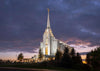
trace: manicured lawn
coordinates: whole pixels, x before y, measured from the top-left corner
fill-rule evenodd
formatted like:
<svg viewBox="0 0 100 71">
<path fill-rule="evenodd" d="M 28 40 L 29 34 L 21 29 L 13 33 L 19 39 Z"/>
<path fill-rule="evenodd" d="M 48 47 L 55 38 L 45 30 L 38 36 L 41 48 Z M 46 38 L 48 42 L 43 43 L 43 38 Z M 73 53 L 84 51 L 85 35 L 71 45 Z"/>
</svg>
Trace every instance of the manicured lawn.
<svg viewBox="0 0 100 71">
<path fill-rule="evenodd" d="M 11 67 L 24 68 L 30 68 L 43 69 L 55 70 L 62 71 L 84 71 L 82 70 L 77 70 L 71 69 L 67 69 L 59 67 L 52 67 L 44 66 L 37 64 L 9 64 L 5 65 L 0 65 L 0 67 Z"/>
</svg>

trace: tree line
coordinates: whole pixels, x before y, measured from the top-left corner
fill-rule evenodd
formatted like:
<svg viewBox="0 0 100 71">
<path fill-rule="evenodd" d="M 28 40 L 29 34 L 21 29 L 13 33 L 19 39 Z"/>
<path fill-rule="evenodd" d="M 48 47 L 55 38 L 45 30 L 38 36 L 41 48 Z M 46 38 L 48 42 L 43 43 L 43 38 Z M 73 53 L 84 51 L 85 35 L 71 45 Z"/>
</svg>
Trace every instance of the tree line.
<svg viewBox="0 0 100 71">
<path fill-rule="evenodd" d="M 87 54 L 85 55 L 87 56 L 86 59 L 87 64 L 83 64 L 82 61 L 81 57 L 79 53 L 75 53 L 74 47 L 71 52 L 72 53 L 69 53 L 69 49 L 67 48 L 65 48 L 63 55 L 62 53 L 58 48 L 56 55 L 55 56 L 55 60 L 51 61 L 50 60 L 52 67 L 54 64 L 54 66 L 67 68 L 82 69 L 86 71 L 99 71 L 100 69 L 100 47 L 96 48 L 95 50 L 93 50 Z M 39 57 L 41 60 L 43 56 L 43 55 L 41 52 L 40 54 L 41 50 L 40 50 L 39 55 L 40 53 Z M 47 63 L 50 64 L 48 61 Z M 46 64 L 46 62 L 44 63 Z"/>
<path fill-rule="evenodd" d="M 81 57 L 79 53 L 75 53 L 74 47 L 73 49 L 72 49 L 70 53 L 69 54 L 69 49 L 67 47 L 64 49 L 64 53 L 62 53 L 58 48 L 55 56 L 55 60 L 50 61 L 52 66 L 54 63 L 54 66 L 60 67 L 59 66 L 61 67 L 68 68 L 82 68 L 79 66 L 82 66 L 82 61 Z M 42 55 L 41 50 L 39 50 L 39 57 L 42 61 L 43 55 L 43 53 Z M 47 63 L 48 63 L 48 62 L 47 61 Z"/>
</svg>

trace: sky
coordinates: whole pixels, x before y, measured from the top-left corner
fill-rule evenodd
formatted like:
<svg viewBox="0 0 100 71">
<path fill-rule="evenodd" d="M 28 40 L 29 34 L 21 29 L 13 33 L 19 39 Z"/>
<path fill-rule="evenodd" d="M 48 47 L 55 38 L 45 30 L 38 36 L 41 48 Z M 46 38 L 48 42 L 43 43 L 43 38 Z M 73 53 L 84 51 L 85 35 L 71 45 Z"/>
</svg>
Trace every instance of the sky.
<svg viewBox="0 0 100 71">
<path fill-rule="evenodd" d="M 43 33 L 44 33 L 46 27 L 47 19 L 47 8 L 51 9 L 50 10 L 50 22 L 53 33 L 56 38 L 74 47 L 77 52 L 88 52 L 97 47 L 100 46 L 100 0 L 0 0 L 0 59 L 13 59 L 17 57 L 20 52 L 22 52 L 26 58 L 29 57 L 31 57 L 38 53 L 38 50 L 40 46 L 40 42 L 42 42 Z"/>
</svg>

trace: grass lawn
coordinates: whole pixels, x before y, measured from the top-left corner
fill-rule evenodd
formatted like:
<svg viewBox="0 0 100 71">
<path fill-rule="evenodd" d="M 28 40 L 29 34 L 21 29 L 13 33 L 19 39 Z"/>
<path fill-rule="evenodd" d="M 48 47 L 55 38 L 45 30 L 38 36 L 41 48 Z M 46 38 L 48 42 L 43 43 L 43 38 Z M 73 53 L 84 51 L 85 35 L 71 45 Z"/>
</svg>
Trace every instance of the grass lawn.
<svg viewBox="0 0 100 71">
<path fill-rule="evenodd" d="M 67 69 L 59 67 L 52 67 L 44 66 L 37 64 L 7 64 L 5 65 L 0 65 L 0 67 L 11 67 L 24 68 L 29 68 L 42 69 L 48 69 L 52 70 L 65 71 L 84 71 L 82 70 L 77 70 L 71 69 Z"/>
</svg>

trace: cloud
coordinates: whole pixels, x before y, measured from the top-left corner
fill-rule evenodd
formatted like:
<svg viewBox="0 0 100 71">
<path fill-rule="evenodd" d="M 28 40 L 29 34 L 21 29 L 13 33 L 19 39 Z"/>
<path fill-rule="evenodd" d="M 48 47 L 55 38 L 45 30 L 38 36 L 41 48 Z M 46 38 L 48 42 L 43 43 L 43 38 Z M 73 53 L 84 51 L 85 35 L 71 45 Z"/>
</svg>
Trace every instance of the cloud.
<svg viewBox="0 0 100 71">
<path fill-rule="evenodd" d="M 92 1 L 88 0 L 66 0 L 43 0 L 45 1 L 37 0 L 1 0 L 0 3 L 0 51 L 19 51 L 36 52 L 32 50 L 34 50 L 38 49 L 40 44 L 39 43 L 41 40 L 42 42 L 42 36 L 44 31 L 46 27 L 47 17 L 47 13 L 46 9 L 49 8 L 50 8 L 50 17 L 51 27 L 54 34 L 56 38 L 61 40 L 63 41 L 67 41 L 71 44 L 81 43 L 77 41 L 81 41 L 83 45 L 86 45 L 90 47 L 99 46 L 100 46 L 100 28 L 99 28 L 100 26 L 99 21 L 100 23 L 99 17 L 100 19 L 100 9 L 99 0 Z M 72 41 L 68 40 L 71 39 Z M 86 44 L 89 43 L 89 45 Z"/>
<path fill-rule="evenodd" d="M 40 40 L 36 40 L 32 41 L 34 40 L 29 40 L 25 41 L 24 39 L 24 41 L 20 40 L 21 41 L 0 41 L 0 52 L 4 52 L 15 51 L 22 51 L 34 53 L 38 53 L 37 50 L 39 47 L 36 45 L 39 45 Z"/>
</svg>

